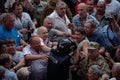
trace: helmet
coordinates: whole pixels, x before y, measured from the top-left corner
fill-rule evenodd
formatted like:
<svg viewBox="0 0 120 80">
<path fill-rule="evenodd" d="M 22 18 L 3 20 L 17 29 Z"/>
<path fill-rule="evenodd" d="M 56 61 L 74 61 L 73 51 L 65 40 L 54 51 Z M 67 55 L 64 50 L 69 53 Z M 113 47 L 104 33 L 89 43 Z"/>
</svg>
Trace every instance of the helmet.
<svg viewBox="0 0 120 80">
<path fill-rule="evenodd" d="M 62 55 L 64 55 L 69 54 L 69 53 L 77 48 L 77 45 L 69 39 L 68 38 L 64 38 L 62 39 L 58 42 L 57 49 L 60 53 Z"/>
</svg>

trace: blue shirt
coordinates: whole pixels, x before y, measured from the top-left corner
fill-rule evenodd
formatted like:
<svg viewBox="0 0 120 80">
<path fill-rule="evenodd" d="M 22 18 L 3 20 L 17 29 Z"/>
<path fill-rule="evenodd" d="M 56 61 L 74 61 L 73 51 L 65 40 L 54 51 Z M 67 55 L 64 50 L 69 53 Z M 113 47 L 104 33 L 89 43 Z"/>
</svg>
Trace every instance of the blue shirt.
<svg viewBox="0 0 120 80">
<path fill-rule="evenodd" d="M 87 37 L 89 41 L 91 41 L 96 42 L 100 44 L 100 46 L 106 46 L 106 43 L 105 38 L 97 29 L 92 35 L 88 36 Z"/>
<path fill-rule="evenodd" d="M 13 72 L 7 69 L 5 69 L 5 77 L 10 80 L 18 80 L 17 77 L 16 73 Z"/>
<path fill-rule="evenodd" d="M 112 46 L 116 46 L 120 45 L 120 39 L 115 32 L 108 27 L 108 25 L 105 26 L 101 28 L 98 28 L 98 30 L 102 32 L 105 37 L 105 38 L 107 42 L 108 47 L 109 46 L 108 44 L 108 40 L 110 44 L 111 42 Z"/>
<path fill-rule="evenodd" d="M 20 46 L 20 41 L 21 39 L 16 29 L 17 28 L 13 28 L 10 30 L 9 31 L 4 28 L 4 27 L 0 25 L 0 39 L 3 40 L 8 39 L 6 38 L 11 38 L 15 39 L 16 43 L 16 46 Z"/>
</svg>

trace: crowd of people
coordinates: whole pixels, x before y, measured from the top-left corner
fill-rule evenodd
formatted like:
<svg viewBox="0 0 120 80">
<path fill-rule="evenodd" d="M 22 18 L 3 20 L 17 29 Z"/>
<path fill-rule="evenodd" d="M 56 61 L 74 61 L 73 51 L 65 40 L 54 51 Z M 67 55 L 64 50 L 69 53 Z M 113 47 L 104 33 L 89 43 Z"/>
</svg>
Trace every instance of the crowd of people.
<svg viewBox="0 0 120 80">
<path fill-rule="evenodd" d="M 52 80 L 50 79 L 57 80 L 120 80 L 120 4 L 119 0 L 0 0 L 0 80 Z"/>
</svg>

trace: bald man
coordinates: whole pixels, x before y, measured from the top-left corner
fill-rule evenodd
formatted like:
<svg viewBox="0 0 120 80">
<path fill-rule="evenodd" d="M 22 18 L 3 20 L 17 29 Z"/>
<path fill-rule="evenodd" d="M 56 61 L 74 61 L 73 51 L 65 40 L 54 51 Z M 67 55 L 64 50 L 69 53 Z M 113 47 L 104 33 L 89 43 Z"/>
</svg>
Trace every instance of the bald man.
<svg viewBox="0 0 120 80">
<path fill-rule="evenodd" d="M 84 3 L 80 3 L 78 6 L 78 14 L 77 15 L 73 17 L 72 21 L 74 26 L 74 29 L 81 27 L 84 27 L 84 23 L 88 20 L 91 19 L 95 22 L 96 26 L 99 26 L 99 23 L 96 19 L 96 18 L 91 15 L 90 16 L 87 12 L 87 5 Z"/>
</svg>

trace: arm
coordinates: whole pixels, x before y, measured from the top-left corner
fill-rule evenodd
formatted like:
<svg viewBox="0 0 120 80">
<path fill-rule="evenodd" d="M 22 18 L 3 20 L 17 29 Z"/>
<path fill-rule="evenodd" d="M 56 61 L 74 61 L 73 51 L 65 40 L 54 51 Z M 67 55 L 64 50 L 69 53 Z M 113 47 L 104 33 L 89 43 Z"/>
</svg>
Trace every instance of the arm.
<svg viewBox="0 0 120 80">
<path fill-rule="evenodd" d="M 45 46 L 47 45 L 44 45 L 41 47 L 43 51 L 47 51 L 48 53 L 51 49 L 52 48 Z"/>
<path fill-rule="evenodd" d="M 24 58 L 22 58 L 18 61 L 20 62 L 15 66 L 14 67 L 15 70 L 17 70 L 24 66 L 25 65 L 25 61 Z"/>
<path fill-rule="evenodd" d="M 32 60 L 43 59 L 47 59 L 48 58 L 48 54 L 37 55 L 27 54 L 25 56 L 26 61 L 27 60 Z"/>
<path fill-rule="evenodd" d="M 21 45 L 26 46 L 28 45 L 25 41 L 21 39 L 20 41 Z"/>
</svg>

